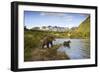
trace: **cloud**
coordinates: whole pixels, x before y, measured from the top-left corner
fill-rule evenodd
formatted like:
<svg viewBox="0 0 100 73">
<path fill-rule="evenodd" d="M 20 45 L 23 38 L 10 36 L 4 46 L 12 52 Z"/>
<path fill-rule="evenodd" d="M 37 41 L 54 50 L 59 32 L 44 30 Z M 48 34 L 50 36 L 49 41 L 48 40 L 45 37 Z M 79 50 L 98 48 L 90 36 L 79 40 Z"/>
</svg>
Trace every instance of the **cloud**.
<svg viewBox="0 0 100 73">
<path fill-rule="evenodd" d="M 63 21 L 72 22 L 74 17 L 74 16 L 69 15 L 65 15 L 67 16 L 61 17 L 65 20 Z"/>
<path fill-rule="evenodd" d="M 41 12 L 40 15 L 43 16 L 65 16 L 65 14 L 64 13 L 60 13 L 52 12 Z"/>
<path fill-rule="evenodd" d="M 52 12 L 41 12 L 40 15 L 43 16 L 55 16 L 61 18 L 59 19 L 64 19 L 64 21 L 68 21 L 69 22 L 73 20 L 73 16 L 68 14 L 68 15 L 64 13 L 60 13 Z"/>
</svg>

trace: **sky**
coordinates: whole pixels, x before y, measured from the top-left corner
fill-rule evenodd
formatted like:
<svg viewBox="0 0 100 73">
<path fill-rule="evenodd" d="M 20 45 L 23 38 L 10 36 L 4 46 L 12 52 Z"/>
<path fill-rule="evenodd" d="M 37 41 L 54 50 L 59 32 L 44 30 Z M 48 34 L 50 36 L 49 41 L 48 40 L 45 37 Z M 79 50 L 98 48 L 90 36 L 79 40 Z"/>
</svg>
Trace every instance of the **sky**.
<svg viewBox="0 0 100 73">
<path fill-rule="evenodd" d="M 53 12 L 46 12 L 32 11 L 24 11 L 24 24 L 27 28 L 31 29 L 29 28 L 36 27 L 49 26 L 53 26 L 66 27 L 70 28 L 79 26 L 79 24 L 83 22 L 89 15 L 90 14 L 86 14 L 74 13 L 67 13 Z"/>
</svg>

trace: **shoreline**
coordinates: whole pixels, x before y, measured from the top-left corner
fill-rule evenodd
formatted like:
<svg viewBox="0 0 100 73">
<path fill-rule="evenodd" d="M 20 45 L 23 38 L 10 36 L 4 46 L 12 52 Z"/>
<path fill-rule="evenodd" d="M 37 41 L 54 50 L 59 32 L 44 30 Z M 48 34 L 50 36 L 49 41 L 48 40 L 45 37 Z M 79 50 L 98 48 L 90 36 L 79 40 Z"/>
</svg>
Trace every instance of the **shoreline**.
<svg viewBox="0 0 100 73">
<path fill-rule="evenodd" d="M 25 62 L 30 61 L 46 61 L 59 60 L 66 60 L 71 58 L 67 57 L 69 56 L 64 53 L 60 52 L 57 51 L 57 49 L 62 45 L 55 45 L 51 48 L 46 48 L 42 49 L 44 48 L 39 49 L 41 48 L 36 48 L 31 51 L 31 57 L 28 61 L 28 59 L 26 60 L 24 59 Z"/>
</svg>

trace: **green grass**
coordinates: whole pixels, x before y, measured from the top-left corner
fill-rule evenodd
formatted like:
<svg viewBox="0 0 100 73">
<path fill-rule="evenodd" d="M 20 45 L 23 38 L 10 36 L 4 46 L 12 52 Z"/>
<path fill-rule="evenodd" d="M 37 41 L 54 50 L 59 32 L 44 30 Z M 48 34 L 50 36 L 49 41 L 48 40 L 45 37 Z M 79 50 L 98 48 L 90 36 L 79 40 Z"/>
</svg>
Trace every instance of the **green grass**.
<svg viewBox="0 0 100 73">
<path fill-rule="evenodd" d="M 58 49 L 60 45 L 56 45 L 51 48 L 43 48 L 45 49 L 41 48 L 43 49 L 39 48 L 33 48 L 35 49 L 31 50 L 30 55 L 30 58 L 28 53 L 27 55 L 27 58 L 23 61 L 27 61 L 25 62 L 30 61 L 42 61 L 55 60 L 62 60 L 69 59 L 69 57 L 64 53 L 58 52 L 57 49 Z"/>
<path fill-rule="evenodd" d="M 35 31 L 31 30 L 33 31 L 25 31 L 24 34 L 24 61 L 36 61 L 40 60 L 38 61 L 42 60 L 42 61 L 46 60 L 50 60 L 65 59 L 69 59 L 67 55 L 66 57 L 66 55 L 62 53 L 58 53 L 57 50 L 61 45 L 54 45 L 53 47 L 49 48 L 41 48 L 41 42 L 40 42 L 45 36 L 49 35 L 53 35 L 56 36 L 54 34 L 56 33 L 54 32 L 55 33 L 51 32 L 46 31 L 48 32 L 41 31 L 37 31 L 33 30 Z"/>
<path fill-rule="evenodd" d="M 58 53 L 57 50 L 58 49 L 60 45 L 55 45 L 51 48 L 47 49 L 46 47 L 45 49 L 41 48 L 41 42 L 40 42 L 44 37 L 48 35 L 52 35 L 56 37 L 57 38 L 88 38 L 90 37 L 90 17 L 89 17 L 81 23 L 78 28 L 78 29 L 73 31 L 71 30 L 63 32 L 59 32 L 47 31 L 31 30 L 24 30 L 24 59 L 25 61 L 29 61 L 33 60 L 31 61 L 38 60 L 50 60 L 54 59 L 52 60 L 59 59 L 69 59 L 69 57 L 63 53 Z M 69 32 L 71 35 L 70 37 L 68 35 Z"/>
</svg>

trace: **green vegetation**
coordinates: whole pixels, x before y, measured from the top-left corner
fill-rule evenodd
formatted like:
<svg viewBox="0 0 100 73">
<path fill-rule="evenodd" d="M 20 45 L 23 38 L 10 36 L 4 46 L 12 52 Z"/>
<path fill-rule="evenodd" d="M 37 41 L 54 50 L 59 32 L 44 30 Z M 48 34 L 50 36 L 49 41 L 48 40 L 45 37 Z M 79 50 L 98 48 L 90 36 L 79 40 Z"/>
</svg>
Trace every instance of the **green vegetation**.
<svg viewBox="0 0 100 73">
<path fill-rule="evenodd" d="M 28 30 L 25 26 L 24 33 L 24 61 L 39 61 L 43 60 L 41 61 L 48 60 L 58 60 L 69 59 L 69 57 L 64 53 L 57 52 L 57 49 L 62 45 L 55 45 L 51 48 L 41 48 L 41 42 L 40 42 L 44 37 L 48 35 L 52 35 L 56 37 L 54 38 L 89 38 L 90 36 L 90 17 L 87 18 L 87 19 L 82 22 L 79 26 L 79 27 L 72 29 L 69 30 L 64 32 L 47 31 L 33 30 Z"/>
<path fill-rule="evenodd" d="M 74 30 L 70 30 L 69 33 L 71 34 L 70 38 L 90 38 L 90 16 L 86 18 L 87 19 L 83 21 L 79 26 L 79 27 Z"/>
<path fill-rule="evenodd" d="M 40 41 L 46 36 L 52 34 L 50 35 L 54 35 L 56 33 L 54 32 L 44 31 L 30 30 L 26 30 L 28 31 L 24 31 L 24 61 L 39 61 L 43 60 L 41 61 L 48 60 L 58 60 L 59 59 L 60 60 L 65 59 L 69 59 L 69 57 L 63 53 L 57 52 L 57 49 L 62 45 L 54 45 L 53 47 L 49 48 L 41 48 L 41 42 Z"/>
<path fill-rule="evenodd" d="M 89 38 L 90 36 L 90 15 L 85 21 L 81 23 L 77 31 L 78 32 L 80 32 L 82 36 L 82 37 Z"/>
<path fill-rule="evenodd" d="M 33 51 L 31 53 L 32 56 L 30 60 L 25 60 L 28 61 L 43 61 L 54 60 L 58 60 L 69 59 L 69 58 L 65 53 L 57 52 L 57 48 L 60 47 L 56 45 L 56 46 L 53 47 L 48 49 L 49 48 L 41 49 L 37 48 L 33 49 Z"/>
</svg>

